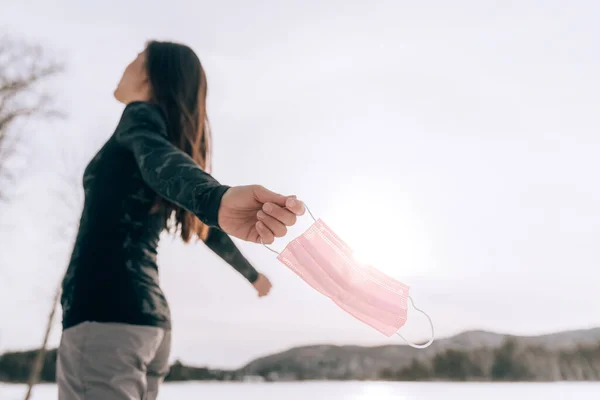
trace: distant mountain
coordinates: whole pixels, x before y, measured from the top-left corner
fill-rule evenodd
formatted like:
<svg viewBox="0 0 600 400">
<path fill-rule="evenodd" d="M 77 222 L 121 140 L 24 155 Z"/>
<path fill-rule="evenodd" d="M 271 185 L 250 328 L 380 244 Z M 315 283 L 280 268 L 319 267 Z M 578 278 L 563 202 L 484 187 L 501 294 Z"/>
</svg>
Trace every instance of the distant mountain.
<svg viewBox="0 0 600 400">
<path fill-rule="evenodd" d="M 449 345 L 456 349 L 463 345 L 465 350 L 478 347 L 496 347 L 500 345 L 507 339 L 513 338 L 524 345 L 531 346 L 543 346 L 550 350 L 567 350 L 582 346 L 592 346 L 597 344 L 600 339 L 600 328 L 592 328 L 594 329 L 565 331 L 556 333 L 533 336 L 518 336 L 494 333 L 483 331 L 468 331 L 449 338 L 439 340 L 433 344 L 442 345 Z"/>
<path fill-rule="evenodd" d="M 257 359 L 237 370 L 224 370 L 185 366 L 177 361 L 171 368 L 167 381 L 208 380 L 265 380 L 270 381 L 315 380 L 443 380 L 459 381 L 472 380 L 518 381 L 600 380 L 600 328 L 527 337 L 506 335 L 482 331 L 468 331 L 449 338 L 440 339 L 427 349 L 419 350 L 403 345 L 390 345 L 373 347 L 320 345 L 298 347 Z M 36 351 L 8 353 L 0 356 L 0 382 L 26 382 Z M 56 351 L 52 350 L 47 353 L 46 361 L 42 372 L 42 381 L 54 382 L 55 374 Z"/>
<path fill-rule="evenodd" d="M 436 341 L 428 349 L 418 350 L 402 345 L 390 345 L 374 347 L 348 346 L 330 346 L 326 345 L 299 347 L 255 360 L 240 369 L 243 375 L 261 376 L 268 380 L 331 379 L 361 379 L 440 380 L 460 380 L 467 379 L 488 380 L 492 379 L 531 380 L 600 380 L 600 328 L 587 330 L 573 331 L 539 336 L 521 337 L 481 331 L 472 331 Z M 500 372 L 501 362 L 519 371 L 506 371 L 507 377 Z"/>
</svg>

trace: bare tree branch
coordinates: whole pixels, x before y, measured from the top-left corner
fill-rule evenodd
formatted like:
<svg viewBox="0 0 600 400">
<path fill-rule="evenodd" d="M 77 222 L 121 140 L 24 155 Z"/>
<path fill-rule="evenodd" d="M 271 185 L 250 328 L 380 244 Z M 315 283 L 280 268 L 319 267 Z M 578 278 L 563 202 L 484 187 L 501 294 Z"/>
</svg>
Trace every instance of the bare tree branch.
<svg viewBox="0 0 600 400">
<path fill-rule="evenodd" d="M 54 211 L 64 211 L 67 215 L 59 220 L 54 231 L 57 235 L 53 235 L 57 242 L 59 253 L 67 255 L 73 245 L 79 223 L 78 217 L 83 206 L 83 192 L 81 182 L 83 164 L 77 153 L 62 147 L 59 168 L 56 175 L 60 177 L 61 185 L 52 191 L 54 197 L 58 202 Z M 59 305 L 61 290 L 62 274 L 53 296 L 42 344 L 36 356 L 28 381 L 28 389 L 24 400 L 30 400 L 34 387 L 39 381 L 46 352 L 48 340 L 53 326 L 56 312 Z"/>
<path fill-rule="evenodd" d="M 0 201 L 5 201 L 10 199 L 11 193 L 10 189 L 14 188 L 17 174 L 20 168 L 15 161 L 16 156 L 19 152 L 19 145 L 23 143 L 22 123 L 41 118 L 45 119 L 63 115 L 54 107 L 52 94 L 46 86 L 47 82 L 63 70 L 62 65 L 47 55 L 42 47 L 14 39 L 3 34 L 0 38 Z M 45 351 L 56 311 L 56 304 L 60 295 L 60 286 L 59 284 L 52 299 L 52 305 L 41 349 L 34 364 L 30 377 L 28 392 L 25 398 L 30 399 L 32 388 L 39 379 Z M 69 234 L 73 231 L 62 225 L 59 229 L 59 239 L 66 243 L 73 242 Z M 77 191 L 71 195 L 63 194 L 64 199 L 77 195 Z M 75 202 L 69 200 L 68 206 L 75 206 Z M 73 225 L 69 219 L 66 223 Z M 4 205 L 0 202 L 0 208 Z"/>
<path fill-rule="evenodd" d="M 54 107 L 53 97 L 44 86 L 46 82 L 63 71 L 63 65 L 48 56 L 41 46 L 19 41 L 5 35 L 0 37 L 0 201 L 9 199 L 9 188 L 14 186 L 14 166 L 9 163 L 16 154 L 16 149 L 20 141 L 21 136 L 17 130 L 17 124 L 21 121 L 27 121 L 38 118 L 51 118 L 65 116 Z"/>
<path fill-rule="evenodd" d="M 30 400 L 33 393 L 34 386 L 38 383 L 42 370 L 47 349 L 47 343 L 50 336 L 58 304 L 61 294 L 60 285 L 56 290 L 52 301 L 52 305 L 43 339 L 43 344 L 42 346 L 36 355 L 29 377 L 27 391 L 25 396 L 25 400 Z"/>
</svg>

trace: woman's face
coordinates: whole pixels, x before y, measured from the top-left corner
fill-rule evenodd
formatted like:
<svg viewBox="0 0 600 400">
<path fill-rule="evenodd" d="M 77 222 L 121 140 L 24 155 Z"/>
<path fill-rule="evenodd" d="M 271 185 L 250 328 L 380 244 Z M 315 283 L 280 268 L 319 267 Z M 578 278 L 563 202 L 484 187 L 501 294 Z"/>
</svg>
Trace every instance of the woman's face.
<svg viewBox="0 0 600 400">
<path fill-rule="evenodd" d="M 135 59 L 127 66 L 114 93 L 115 98 L 121 103 L 126 104 L 136 101 L 150 101 L 150 86 L 145 64 L 145 51 L 139 53 Z"/>
</svg>

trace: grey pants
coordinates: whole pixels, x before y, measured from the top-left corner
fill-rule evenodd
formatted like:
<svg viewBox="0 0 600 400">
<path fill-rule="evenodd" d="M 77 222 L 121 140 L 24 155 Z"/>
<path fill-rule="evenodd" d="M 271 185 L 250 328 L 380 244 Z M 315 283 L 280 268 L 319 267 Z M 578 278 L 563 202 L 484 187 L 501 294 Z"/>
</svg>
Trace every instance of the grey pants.
<svg viewBox="0 0 600 400">
<path fill-rule="evenodd" d="M 169 356 L 171 344 L 171 332 L 155 327 L 110 323 L 84 322 L 63 332 L 57 356 L 57 381 L 60 400 L 153 400 L 157 398 L 159 386 L 169 372 Z"/>
</svg>

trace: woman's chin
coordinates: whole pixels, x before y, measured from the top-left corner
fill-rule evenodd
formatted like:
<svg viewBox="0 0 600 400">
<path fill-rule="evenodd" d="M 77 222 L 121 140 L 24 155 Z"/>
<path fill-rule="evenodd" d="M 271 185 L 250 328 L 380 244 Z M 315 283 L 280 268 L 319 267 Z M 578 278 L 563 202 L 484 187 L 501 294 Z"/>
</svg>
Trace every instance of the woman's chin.
<svg viewBox="0 0 600 400">
<path fill-rule="evenodd" d="M 119 90 L 119 88 L 117 88 L 113 93 L 114 98 L 121 103 L 125 104 L 127 103 L 121 94 Z"/>
</svg>

